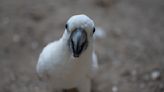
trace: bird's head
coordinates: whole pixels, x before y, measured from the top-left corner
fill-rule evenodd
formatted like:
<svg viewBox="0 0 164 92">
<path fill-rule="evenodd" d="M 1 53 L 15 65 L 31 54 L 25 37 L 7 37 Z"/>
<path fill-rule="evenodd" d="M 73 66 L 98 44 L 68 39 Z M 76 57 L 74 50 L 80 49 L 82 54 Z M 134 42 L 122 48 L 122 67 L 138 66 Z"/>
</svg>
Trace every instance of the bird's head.
<svg viewBox="0 0 164 92">
<path fill-rule="evenodd" d="M 84 15 L 75 15 L 73 16 L 68 20 L 66 24 L 65 29 L 66 30 L 68 34 L 70 34 L 68 42 L 68 44 L 72 52 L 74 57 L 76 57 L 76 58 L 80 56 L 83 51 L 85 51 L 90 43 L 91 40 L 92 42 L 92 37 L 95 31 L 95 28 L 93 20 L 91 20 L 88 16 Z"/>
</svg>

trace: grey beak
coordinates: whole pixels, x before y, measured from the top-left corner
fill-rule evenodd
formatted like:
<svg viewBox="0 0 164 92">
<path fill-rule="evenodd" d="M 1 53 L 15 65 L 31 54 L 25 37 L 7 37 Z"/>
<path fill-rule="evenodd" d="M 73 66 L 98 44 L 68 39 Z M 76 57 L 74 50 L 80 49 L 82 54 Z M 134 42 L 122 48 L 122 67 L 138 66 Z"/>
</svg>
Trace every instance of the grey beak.
<svg viewBox="0 0 164 92">
<path fill-rule="evenodd" d="M 69 43 L 69 45 L 73 53 L 74 58 L 75 57 L 79 57 L 82 52 L 86 49 L 88 45 L 87 34 L 82 28 L 78 28 L 72 32 L 70 36 Z"/>
</svg>

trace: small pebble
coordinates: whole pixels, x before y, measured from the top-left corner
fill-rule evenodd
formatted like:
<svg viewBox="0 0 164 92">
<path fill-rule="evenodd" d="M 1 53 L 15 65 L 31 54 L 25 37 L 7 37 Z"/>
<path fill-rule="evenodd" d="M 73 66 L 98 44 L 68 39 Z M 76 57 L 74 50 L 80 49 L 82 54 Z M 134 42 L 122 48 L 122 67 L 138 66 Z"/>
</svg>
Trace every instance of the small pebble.
<svg viewBox="0 0 164 92">
<path fill-rule="evenodd" d="M 136 76 L 137 75 L 137 71 L 136 70 L 132 70 L 131 72 L 132 76 Z"/>
<path fill-rule="evenodd" d="M 140 86 L 140 88 L 145 88 L 145 84 L 143 83 L 141 83 Z"/>
<path fill-rule="evenodd" d="M 151 74 L 151 78 L 154 80 L 156 80 L 160 78 L 160 71 L 158 70 L 154 70 Z"/>
<path fill-rule="evenodd" d="M 14 34 L 13 37 L 13 42 L 17 43 L 18 42 L 20 41 L 20 36 L 18 34 Z"/>
<path fill-rule="evenodd" d="M 112 92 L 118 92 L 118 90 L 117 86 L 113 86 L 112 88 Z"/>
</svg>

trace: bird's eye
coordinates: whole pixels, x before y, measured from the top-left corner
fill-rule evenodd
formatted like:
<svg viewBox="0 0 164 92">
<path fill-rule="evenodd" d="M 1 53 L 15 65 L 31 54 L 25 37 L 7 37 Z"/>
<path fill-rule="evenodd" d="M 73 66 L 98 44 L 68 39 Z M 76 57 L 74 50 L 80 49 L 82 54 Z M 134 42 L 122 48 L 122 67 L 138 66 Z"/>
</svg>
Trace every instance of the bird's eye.
<svg viewBox="0 0 164 92">
<path fill-rule="evenodd" d="M 96 29 L 94 28 L 93 28 L 93 32 L 94 34 Z"/>
<path fill-rule="evenodd" d="M 68 29 L 68 24 L 67 25 L 66 23 L 65 28 Z"/>
</svg>

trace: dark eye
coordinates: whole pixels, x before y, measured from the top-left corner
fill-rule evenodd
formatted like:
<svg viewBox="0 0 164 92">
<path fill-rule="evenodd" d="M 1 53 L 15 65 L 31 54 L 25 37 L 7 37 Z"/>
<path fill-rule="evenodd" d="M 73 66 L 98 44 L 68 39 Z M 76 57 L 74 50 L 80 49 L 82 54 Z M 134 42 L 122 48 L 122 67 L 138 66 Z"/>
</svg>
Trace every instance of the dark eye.
<svg viewBox="0 0 164 92">
<path fill-rule="evenodd" d="M 68 29 L 68 24 L 67 25 L 66 23 L 65 28 Z"/>
<path fill-rule="evenodd" d="M 96 29 L 94 27 L 93 29 L 93 33 L 94 33 Z"/>
</svg>

